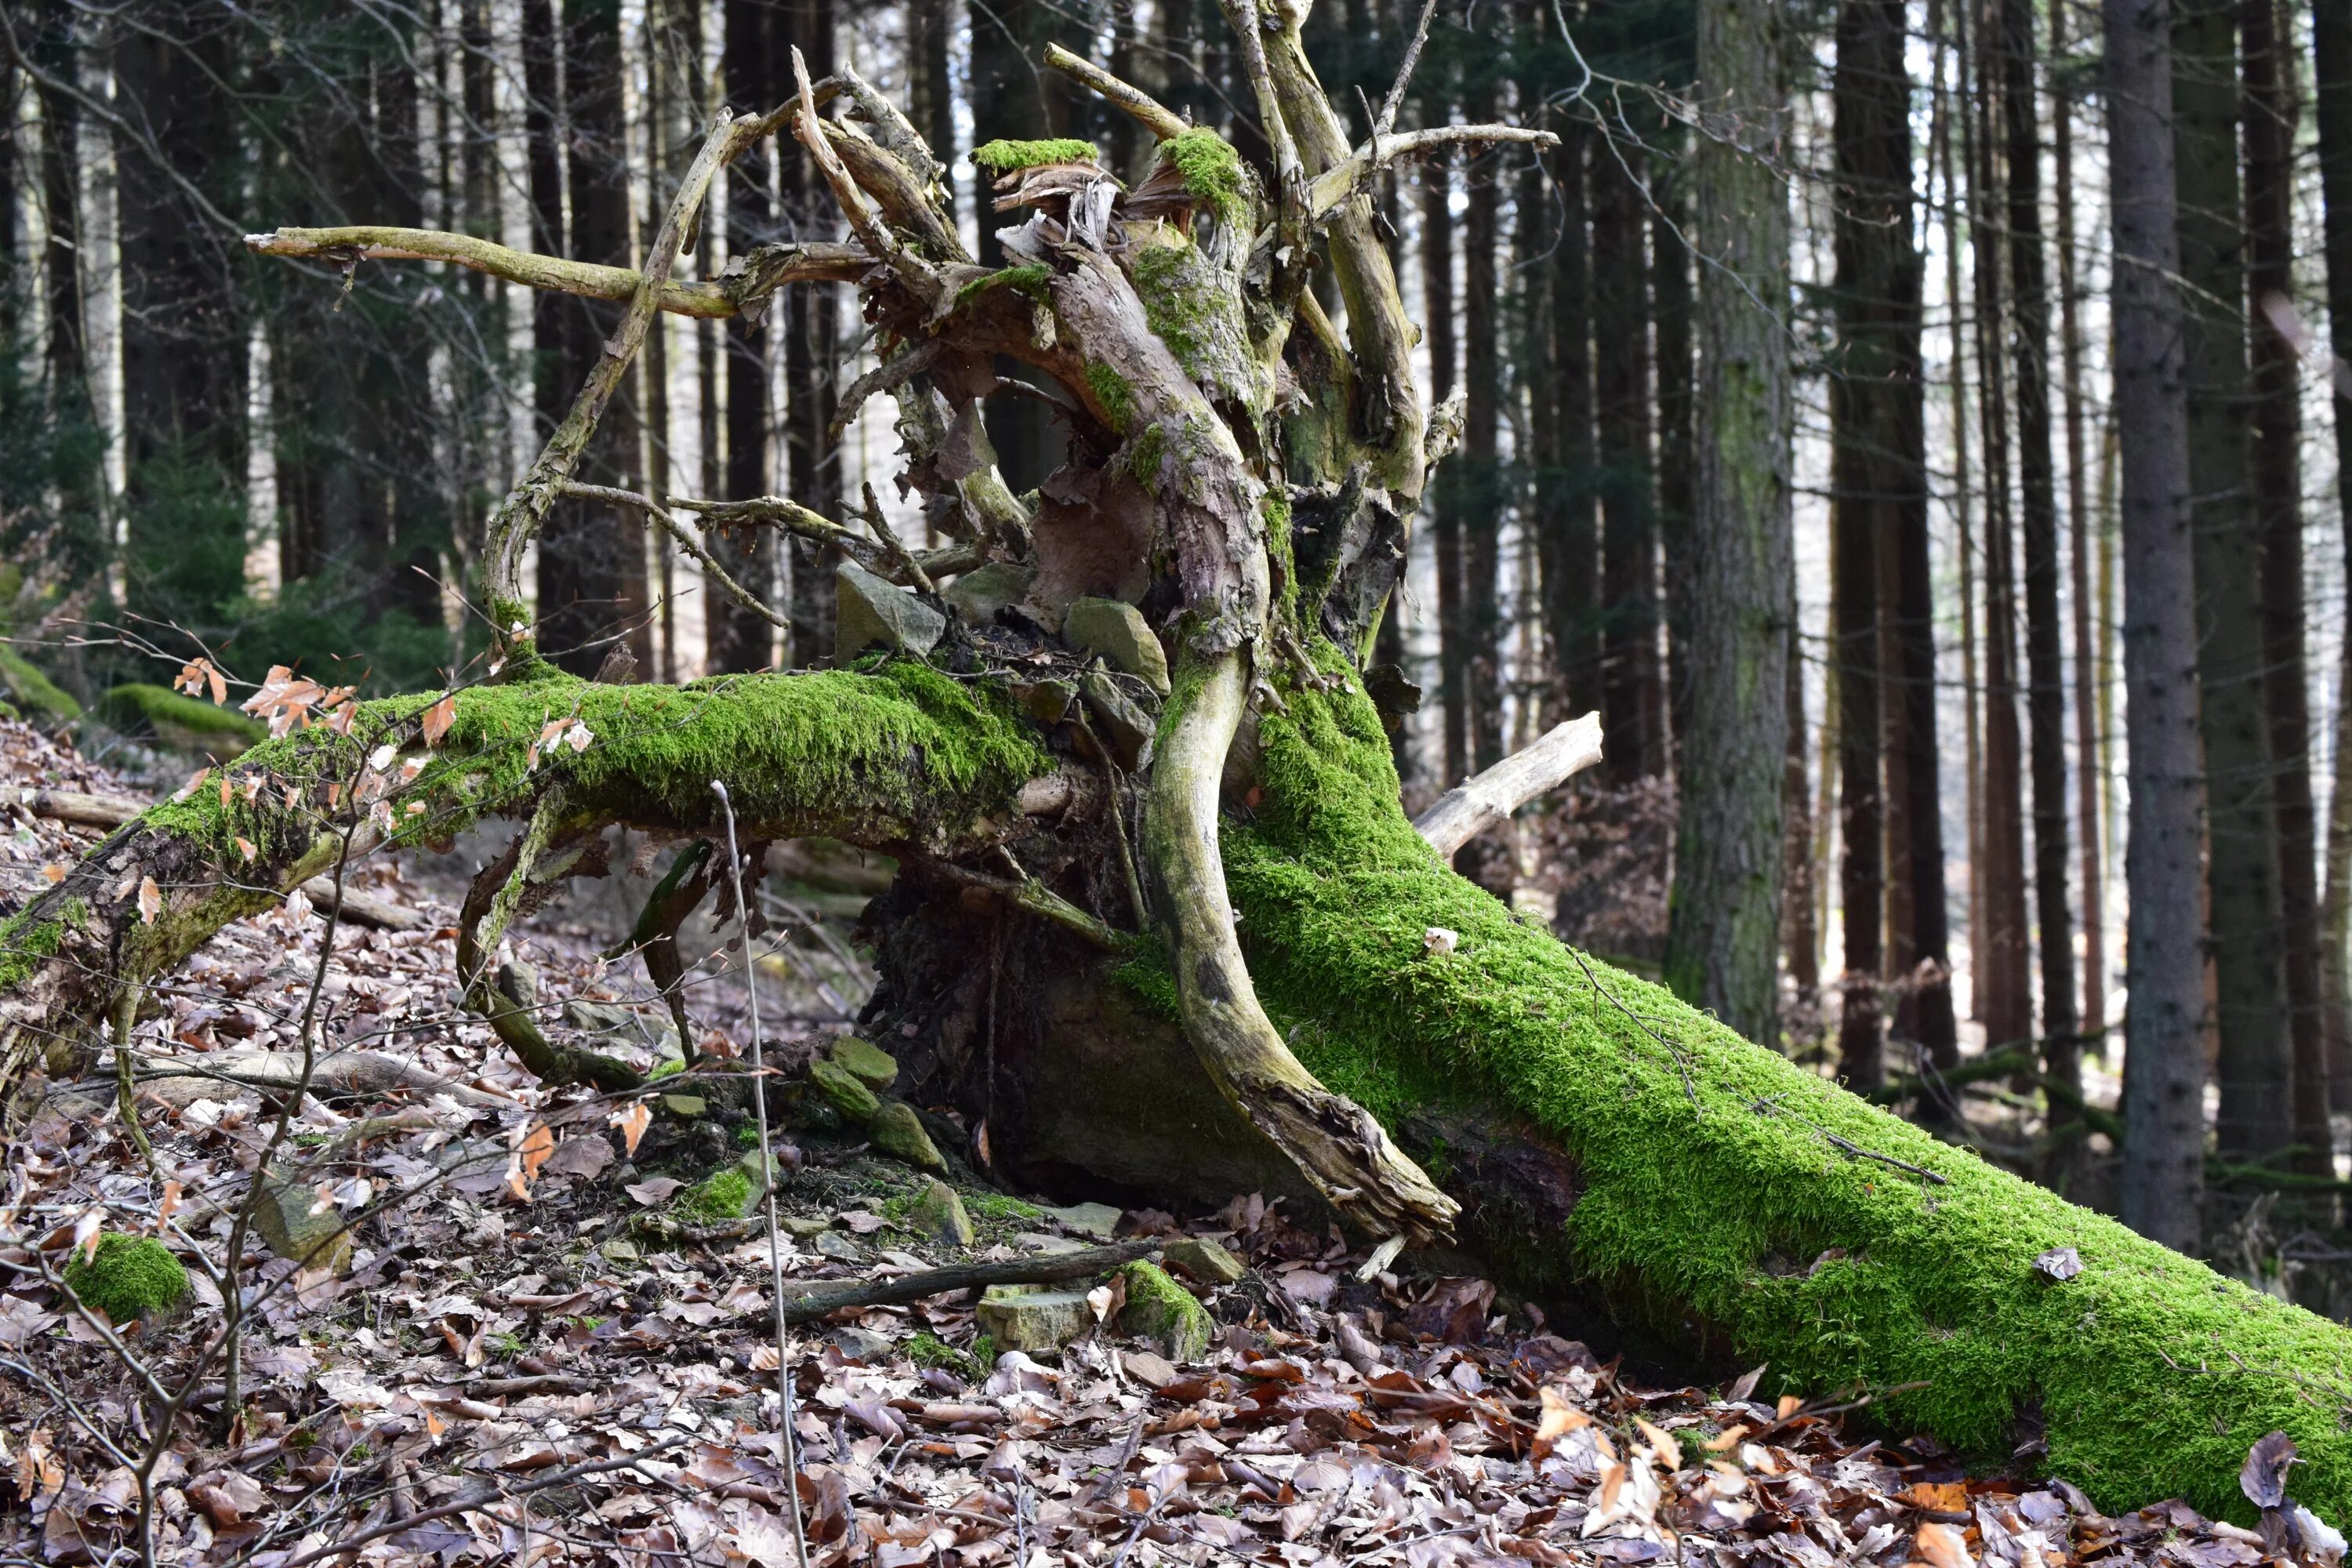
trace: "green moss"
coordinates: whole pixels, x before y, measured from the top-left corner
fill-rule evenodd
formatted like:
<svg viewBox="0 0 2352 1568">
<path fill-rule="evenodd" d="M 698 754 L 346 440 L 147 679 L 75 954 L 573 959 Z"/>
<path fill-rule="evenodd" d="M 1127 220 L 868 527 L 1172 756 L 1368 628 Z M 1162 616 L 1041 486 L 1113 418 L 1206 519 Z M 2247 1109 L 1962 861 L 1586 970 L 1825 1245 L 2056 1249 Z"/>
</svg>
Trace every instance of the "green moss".
<svg viewBox="0 0 2352 1568">
<path fill-rule="evenodd" d="M 1045 164 L 1097 161 L 1097 149 L 1091 142 L 1070 138 L 1034 140 L 997 139 L 979 146 L 972 153 L 973 163 L 992 174 L 999 176 L 1023 169 Z"/>
<path fill-rule="evenodd" d="M 983 1374 L 993 1370 L 998 1355 L 998 1350 L 992 1335 L 982 1333 L 975 1339 L 971 1354 Z"/>
<path fill-rule="evenodd" d="M 30 661 L 10 647 L 0 645 L 0 689 L 17 708 L 50 721 L 71 721 L 82 717 L 81 706 Z"/>
<path fill-rule="evenodd" d="M 106 723 L 127 733 L 151 734 L 173 744 L 218 752 L 226 747 L 238 752 L 268 738 L 268 727 L 236 710 L 157 685 L 131 683 L 110 688 L 99 700 L 98 714 Z"/>
<path fill-rule="evenodd" d="M 55 956 L 61 948 L 67 927 L 67 919 L 47 917 L 29 908 L 0 921 L 0 992 L 22 983 L 45 961 Z M 68 917 L 86 916 L 86 907 L 77 904 L 68 907 L 76 913 Z"/>
<path fill-rule="evenodd" d="M 1124 1279 L 1126 1297 L 1116 1324 L 1121 1332 L 1153 1340 L 1177 1363 L 1197 1361 L 1205 1352 L 1212 1327 L 1207 1312 L 1192 1293 L 1156 1265 L 1139 1260 L 1124 1265 L 1118 1272 Z"/>
<path fill-rule="evenodd" d="M 1648 984 L 1578 955 L 1445 868 L 1405 820 L 1378 716 L 1350 675 L 1343 690 L 1293 689 L 1261 722 L 1263 797 L 1250 826 L 1229 826 L 1223 852 L 1253 974 L 1279 1026 L 1320 1021 L 1297 1037 L 1302 1059 L 1392 1127 L 1421 1107 L 1502 1102 L 1533 1118 L 1577 1161 L 1585 1188 L 1565 1227 L 1523 1242 L 1522 1270 L 1589 1279 L 1670 1332 L 1696 1321 L 1747 1364 L 1769 1361 L 1774 1392 L 1925 1385 L 1884 1400 L 1888 1420 L 1924 1426 L 1973 1455 L 2007 1455 L 2018 1419 L 2034 1412 L 2046 1423 L 2050 1466 L 2112 1511 L 2184 1493 L 2200 1509 L 2246 1517 L 2235 1476 L 2249 1445 L 2273 1427 L 2290 1432 L 2305 1457 L 2296 1493 L 2326 1516 L 2352 1510 L 2352 1333 L 2236 1283 L 1869 1106 Z M 2032 1268 L 2040 1252 L 2075 1247 L 2086 1268 L 2061 1286 Z M 1937 1173 L 1940 1184 L 1842 1152 L 1832 1139 Z M 1427 954 L 1422 933 L 1435 925 L 1461 933 L 1454 953 Z M 1327 647 L 1325 668 L 1349 673 Z"/>
<path fill-rule="evenodd" d="M 1177 171 L 1187 192 L 1210 208 L 1222 222 L 1237 226 L 1247 218 L 1251 201 L 1247 176 L 1236 151 L 1212 130 L 1196 129 L 1182 132 L 1160 145 L 1160 160 Z"/>
<path fill-rule="evenodd" d="M 1042 1212 L 1037 1206 L 1010 1195 L 986 1192 L 974 1192 L 962 1194 L 967 1211 L 974 1217 L 1005 1223 L 1027 1223 L 1041 1218 Z"/>
<path fill-rule="evenodd" d="M 682 1213 L 712 1221 L 742 1217 L 753 1196 L 750 1174 L 737 1164 L 716 1173 L 695 1189 L 679 1205 Z"/>
<path fill-rule="evenodd" d="M 974 279 L 959 289 L 956 303 L 961 308 L 992 289 L 1010 288 L 1041 302 L 1047 302 L 1047 287 L 1053 276 L 1051 269 L 1043 264 L 1030 264 L 999 269 Z"/>
<path fill-rule="evenodd" d="M 167 1310 L 183 1300 L 189 1288 L 184 1266 L 158 1240 L 104 1232 L 87 1259 L 78 1251 L 63 1271 L 64 1284 L 86 1305 L 104 1313 L 110 1322 L 121 1326 L 147 1312 Z"/>
<path fill-rule="evenodd" d="M 1287 493 L 1278 487 L 1268 489 L 1261 502 L 1261 513 L 1265 528 L 1269 561 L 1278 584 L 1277 596 L 1286 618 L 1296 622 L 1299 599 L 1299 587 L 1292 534 L 1292 508 Z"/>
<path fill-rule="evenodd" d="M 1128 455 L 1128 466 L 1130 475 L 1149 490 L 1155 490 L 1167 445 L 1165 432 L 1157 423 L 1146 426 L 1131 443 Z"/>
<path fill-rule="evenodd" d="M 1136 405 L 1132 386 L 1123 374 L 1108 363 L 1096 362 L 1087 363 L 1085 374 L 1089 387 L 1109 420 L 1115 433 L 1124 434 L 1132 423 Z"/>
<path fill-rule="evenodd" d="M 919 1331 L 907 1342 L 906 1351 L 910 1360 L 919 1367 L 945 1370 L 969 1380 L 982 1375 L 984 1370 L 973 1356 L 956 1349 L 927 1330 Z"/>
</svg>

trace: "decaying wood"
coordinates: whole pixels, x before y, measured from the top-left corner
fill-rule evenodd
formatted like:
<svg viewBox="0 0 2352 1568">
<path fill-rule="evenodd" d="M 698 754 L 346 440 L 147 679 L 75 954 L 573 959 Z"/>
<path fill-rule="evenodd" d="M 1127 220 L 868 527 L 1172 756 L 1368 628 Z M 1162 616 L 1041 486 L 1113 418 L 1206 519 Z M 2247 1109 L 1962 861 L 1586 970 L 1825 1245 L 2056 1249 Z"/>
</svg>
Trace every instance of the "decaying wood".
<svg viewBox="0 0 2352 1568">
<path fill-rule="evenodd" d="M 1414 820 L 1413 826 L 1440 854 L 1448 856 L 1491 827 L 1507 820 L 1519 807 L 1556 788 L 1569 777 L 1597 763 L 1603 754 L 1601 718 L 1596 711 L 1559 724 L 1524 749 L 1445 793 Z"/>
<path fill-rule="evenodd" d="M 1061 1253 L 1045 1253 L 1002 1261 L 950 1266 L 880 1280 L 848 1282 L 838 1288 L 817 1284 L 787 1297 L 784 1309 L 788 1320 L 798 1323 L 822 1318 L 843 1309 L 911 1303 L 956 1291 L 1000 1285 L 1055 1283 L 1091 1279 L 1129 1261 L 1152 1256 L 1164 1245 L 1159 1238 L 1147 1237 Z"/>
</svg>

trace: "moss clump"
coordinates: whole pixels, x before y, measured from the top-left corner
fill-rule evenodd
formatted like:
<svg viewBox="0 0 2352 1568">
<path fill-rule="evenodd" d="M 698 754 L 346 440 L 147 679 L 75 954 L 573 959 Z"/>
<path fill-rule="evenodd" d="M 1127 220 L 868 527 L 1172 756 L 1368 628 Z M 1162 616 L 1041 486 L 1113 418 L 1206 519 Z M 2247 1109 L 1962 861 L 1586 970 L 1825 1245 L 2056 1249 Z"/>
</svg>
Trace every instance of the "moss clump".
<svg viewBox="0 0 2352 1568">
<path fill-rule="evenodd" d="M 18 710 L 49 721 L 69 722 L 82 717 L 82 707 L 30 661 L 8 646 L 0 645 L 0 689 Z"/>
<path fill-rule="evenodd" d="M 749 1173 L 738 1164 L 716 1173 L 697 1187 L 680 1205 L 682 1212 L 692 1216 L 714 1221 L 743 1217 L 754 1196 Z"/>
<path fill-rule="evenodd" d="M 909 1359 L 919 1367 L 943 1370 L 968 1380 L 981 1376 L 984 1370 L 973 1356 L 956 1349 L 927 1330 L 918 1331 L 908 1342 L 905 1348 Z"/>
<path fill-rule="evenodd" d="M 87 906 L 73 900 L 63 912 L 65 918 L 45 917 L 29 909 L 0 921 L 0 991 L 21 984 L 44 962 L 55 956 L 61 948 L 68 921 L 78 923 L 87 914 Z"/>
<path fill-rule="evenodd" d="M 217 754 L 239 753 L 268 738 L 268 727 L 233 710 L 152 684 L 131 683 L 112 688 L 99 700 L 98 714 L 106 723 L 127 733 L 152 735 L 179 748 Z"/>
<path fill-rule="evenodd" d="M 184 1268 L 159 1240 L 104 1232 L 88 1258 L 78 1252 L 62 1273 L 65 1285 L 83 1304 L 102 1312 L 111 1323 L 121 1326 L 144 1314 L 174 1308 L 190 1288 Z"/>
<path fill-rule="evenodd" d="M 1160 143 L 1160 160 L 1176 171 L 1188 193 L 1213 212 L 1221 222 L 1238 226 L 1247 216 L 1251 200 L 1248 179 L 1236 151 L 1213 131 L 1194 128 Z"/>
<path fill-rule="evenodd" d="M 1119 1271 L 1125 1282 L 1126 1299 L 1115 1324 L 1120 1332 L 1154 1341 L 1173 1362 L 1197 1362 L 1205 1352 L 1211 1331 L 1210 1318 L 1199 1300 L 1158 1266 L 1140 1260 L 1125 1264 Z"/>
<path fill-rule="evenodd" d="M 979 146 L 972 153 L 973 163 L 992 174 L 1000 176 L 1026 168 L 1053 163 L 1088 163 L 1097 161 L 1097 149 L 1091 142 L 1070 138 L 1032 140 L 997 139 Z"/>
<path fill-rule="evenodd" d="M 1132 385 L 1121 373 L 1108 363 L 1097 362 L 1086 365 L 1086 380 L 1116 434 L 1124 434 L 1134 420 L 1136 404 Z"/>
<path fill-rule="evenodd" d="M 1146 426 L 1130 445 L 1127 458 L 1129 474 L 1148 490 L 1155 491 L 1167 446 L 1165 430 L 1155 422 Z"/>
<path fill-rule="evenodd" d="M 972 1215 L 981 1218 L 1007 1224 L 1034 1222 L 1042 1216 L 1042 1211 L 1035 1205 L 1005 1194 L 983 1192 L 964 1194 L 965 1207 Z"/>
<path fill-rule="evenodd" d="M 961 308 L 992 289 L 1010 288 L 1041 302 L 1047 302 L 1046 289 L 1053 276 L 1051 269 L 1043 264 L 1029 264 L 995 270 L 966 284 L 958 291 L 956 305 Z"/>
<path fill-rule="evenodd" d="M 1243 292 L 1234 279 L 1190 242 L 1171 235 L 1165 242 L 1138 247 L 1129 264 L 1150 329 L 1164 342 L 1185 373 L 1213 396 L 1229 398 L 1262 414 L 1271 404 L 1274 384 L 1270 369 L 1252 353 L 1242 305 Z"/>
<path fill-rule="evenodd" d="M 1977 1456 L 2007 1455 L 2018 1419 L 2036 1411 L 2046 1425 L 2049 1466 L 2112 1512 L 2179 1494 L 2207 1512 L 2249 1517 L 2235 1478 L 2250 1444 L 2284 1428 L 2301 1447 L 2296 1495 L 2330 1518 L 2352 1510 L 2352 1332 L 2251 1289 L 1882 1112 L 1648 984 L 1579 955 L 1446 868 L 1402 815 L 1386 734 L 1341 655 L 1325 646 L 1318 657 L 1346 686 L 1322 693 L 1297 683 L 1261 721 L 1263 796 L 1249 827 L 1227 827 L 1223 850 L 1253 976 L 1279 1027 L 1315 1020 L 1297 1039 L 1308 1068 L 1394 1127 L 1423 1107 L 1507 1105 L 1539 1123 L 1577 1163 L 1584 1189 L 1568 1223 L 1546 1236 L 1498 1237 L 1530 1279 L 1583 1278 L 1673 1331 L 1694 1321 L 1747 1364 L 1769 1361 L 1776 1391 L 1912 1388 L 1883 1399 L 1889 1421 L 1917 1425 Z M 2032 1268 L 2038 1253 L 2075 1247 L 2084 1272 L 2055 1285 Z M 1831 1138 L 1937 1173 L 1939 1183 L 1842 1152 Z M 1454 952 L 1428 954 L 1422 935 L 1432 925 L 1461 933 Z"/>
<path fill-rule="evenodd" d="M 1286 618 L 1297 620 L 1299 588 L 1292 533 L 1292 506 L 1286 492 L 1278 488 L 1268 489 L 1261 501 L 1261 513 L 1266 532 L 1268 558 L 1277 583 L 1277 596 Z"/>
</svg>

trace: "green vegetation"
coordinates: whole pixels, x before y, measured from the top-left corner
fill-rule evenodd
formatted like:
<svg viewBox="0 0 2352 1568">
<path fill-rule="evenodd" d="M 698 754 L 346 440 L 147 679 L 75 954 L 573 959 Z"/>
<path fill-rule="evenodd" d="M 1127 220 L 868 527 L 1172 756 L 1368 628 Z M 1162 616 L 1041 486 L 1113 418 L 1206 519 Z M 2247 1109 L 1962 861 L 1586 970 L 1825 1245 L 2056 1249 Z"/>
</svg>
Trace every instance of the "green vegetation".
<svg viewBox="0 0 2352 1568">
<path fill-rule="evenodd" d="M 1156 1265 L 1140 1260 L 1124 1264 L 1119 1272 L 1125 1282 L 1126 1299 L 1116 1323 L 1121 1332 L 1156 1341 L 1171 1360 L 1181 1363 L 1198 1360 L 1206 1351 L 1212 1325 L 1206 1310 L 1192 1293 Z"/>
<path fill-rule="evenodd" d="M 1212 130 L 1194 128 L 1160 143 L 1160 161 L 1176 170 L 1189 194 L 1210 208 L 1223 223 L 1238 227 L 1247 220 L 1252 204 L 1248 178 L 1236 151 Z"/>
<path fill-rule="evenodd" d="M 1302 1060 L 1394 1128 L 1421 1107 L 1502 1103 L 1537 1121 L 1578 1164 L 1584 1189 L 1570 1220 L 1549 1238 L 1484 1237 L 1526 1284 L 1581 1278 L 1676 1334 L 1693 1321 L 1745 1363 L 1770 1363 L 1771 1392 L 1916 1387 L 1882 1399 L 1887 1420 L 1923 1426 L 1973 1455 L 2007 1455 L 2019 1418 L 2036 1411 L 2046 1424 L 2050 1466 L 2112 1510 L 2177 1494 L 2206 1511 L 2249 1517 L 2235 1476 L 2251 1443 L 2282 1427 L 2302 1448 L 2295 1492 L 2326 1516 L 2352 1510 L 2352 1339 L 2342 1327 L 2243 1287 L 1877 1110 L 1643 981 L 1585 960 L 1444 867 L 1405 819 L 1379 717 L 1338 653 L 1318 655 L 1347 685 L 1321 693 L 1297 680 L 1261 721 L 1263 798 L 1250 827 L 1227 827 L 1223 852 L 1253 974 L 1279 1027 L 1318 1021 L 1295 1037 Z M 2061 1285 L 2033 1268 L 2037 1254 L 2074 1246 L 2085 1269 Z M 1432 925 L 1461 934 L 1453 953 L 1424 951 Z"/>
<path fill-rule="evenodd" d="M 1108 363 L 1096 362 L 1087 364 L 1085 374 L 1089 387 L 1107 416 L 1115 433 L 1125 434 L 1133 421 L 1136 406 L 1133 386 L 1121 373 Z"/>
<path fill-rule="evenodd" d="M 239 753 L 268 738 L 267 727 L 233 709 L 152 684 L 130 683 L 110 689 L 98 701 L 98 716 L 108 724 L 126 733 L 150 735 L 182 749 L 218 755 Z"/>
<path fill-rule="evenodd" d="M 1006 1194 L 986 1192 L 969 1192 L 962 1194 L 967 1210 L 973 1217 L 1005 1223 L 1030 1223 L 1041 1218 L 1042 1211 L 1035 1205 Z"/>
<path fill-rule="evenodd" d="M 1028 264 L 999 269 L 976 279 L 961 287 L 955 302 L 960 309 L 988 290 L 1000 287 L 1012 289 L 1043 303 L 1050 303 L 1047 288 L 1053 276 L 1051 269 L 1043 264 Z"/>
<path fill-rule="evenodd" d="M 184 1268 L 160 1241 L 109 1232 L 100 1236 L 92 1253 L 86 1258 L 78 1251 L 63 1271 L 64 1285 L 85 1305 L 102 1312 L 110 1322 L 121 1327 L 148 1312 L 164 1310 L 177 1305 L 190 1289 Z"/>
<path fill-rule="evenodd" d="M 1000 176 L 1026 168 L 1055 163 L 1096 162 L 1097 147 L 1090 142 L 1070 138 L 1034 140 L 997 139 L 981 145 L 972 153 L 973 163 L 993 175 Z"/>
<path fill-rule="evenodd" d="M 1146 426 L 1129 445 L 1127 462 L 1129 474 L 1148 490 L 1156 491 L 1160 469 L 1166 450 L 1166 433 L 1160 425 L 1154 423 Z"/>
<path fill-rule="evenodd" d="M 68 722 L 82 717 L 82 707 L 29 660 L 10 647 L 0 645 L 0 689 L 18 710 L 49 721 Z"/>
<path fill-rule="evenodd" d="M 904 1347 L 909 1358 L 918 1367 L 940 1369 L 970 1380 L 983 1376 L 985 1369 L 974 1356 L 958 1350 L 927 1330 L 918 1331 Z"/>
<path fill-rule="evenodd" d="M 739 1218 L 745 1215 L 754 1196 L 750 1174 L 739 1165 L 731 1165 L 709 1176 L 679 1205 L 681 1213 L 694 1217 L 712 1221 Z"/>
</svg>

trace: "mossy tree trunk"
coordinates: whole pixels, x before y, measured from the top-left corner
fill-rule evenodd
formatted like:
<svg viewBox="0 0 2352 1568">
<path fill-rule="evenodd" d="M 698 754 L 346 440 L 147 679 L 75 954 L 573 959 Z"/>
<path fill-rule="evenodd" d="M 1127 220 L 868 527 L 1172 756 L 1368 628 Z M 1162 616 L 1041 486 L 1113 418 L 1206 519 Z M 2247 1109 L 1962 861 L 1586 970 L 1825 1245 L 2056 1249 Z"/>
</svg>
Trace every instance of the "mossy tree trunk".
<svg viewBox="0 0 2352 1568">
<path fill-rule="evenodd" d="M 509 869 L 476 889 L 462 940 L 482 950 L 529 885 L 593 867 L 593 831 L 617 822 L 689 842 L 714 833 L 713 779 L 726 781 L 747 839 L 823 834 L 897 854 L 901 877 L 874 910 L 885 979 L 866 1022 L 905 1051 L 910 1081 L 986 1119 L 1001 1166 L 1031 1178 L 1077 1173 L 1160 1194 L 1220 1198 L 1244 1183 L 1290 1191 L 1372 1237 L 1461 1235 L 1526 1290 L 1593 1287 L 1620 1311 L 1812 1394 L 1859 1384 L 1973 1453 L 2007 1453 L 2029 1421 L 2044 1422 L 2052 1464 L 2112 1507 L 2182 1490 L 2207 1509 L 2230 1506 L 2246 1446 L 2278 1426 L 2302 1445 L 2298 1493 L 2326 1510 L 2352 1504 L 2352 1336 L 2242 1288 L 1869 1107 L 1664 992 L 1582 957 L 1451 871 L 1402 814 L 1386 732 L 1360 675 L 1432 453 L 1396 289 L 1349 149 L 1287 24 L 1265 31 L 1242 5 L 1239 50 L 1271 148 L 1270 199 L 1225 148 L 1115 81 L 1138 121 L 1170 142 L 1158 174 L 1115 193 L 1078 147 L 1009 149 L 1006 193 L 1033 210 L 1005 271 L 961 260 L 905 126 L 848 75 L 761 123 L 798 133 L 847 212 L 856 278 L 899 380 L 906 426 L 973 426 L 1000 353 L 1051 379 L 1071 407 L 1072 451 L 1055 491 L 1081 525 L 1023 511 L 990 470 L 925 462 L 917 477 L 950 531 L 1065 584 L 1091 569 L 1067 541 L 1131 522 L 1174 669 L 1148 765 L 1120 774 L 1094 725 L 1040 696 L 1040 669 L 1078 672 L 1076 654 L 1018 626 L 1020 666 L 995 658 L 991 630 L 952 620 L 935 650 L 817 673 L 721 677 L 683 688 L 583 683 L 541 660 L 512 574 L 490 579 L 503 661 L 497 684 L 372 703 L 274 741 L 122 829 L 0 931 L 0 1008 L 12 1050 L 79 1071 L 98 1030 L 226 921 L 264 907 L 343 849 L 404 847 L 496 816 L 525 823 Z M 795 268 L 842 267 L 842 246 L 771 251 L 722 288 L 667 284 L 684 200 L 626 283 L 536 257 L 493 264 L 628 300 L 620 357 L 656 306 L 721 314 Z M 593 424 L 602 362 L 567 426 L 491 527 L 492 571 L 509 573 Z M 1304 289 L 1306 245 L 1324 247 L 1349 307 L 1343 338 Z M 839 524 L 779 501 L 735 511 L 853 550 Z M 929 582 L 922 562 L 859 543 L 877 570 Z M 2034 1259 L 2066 1246 L 2086 1267 L 2058 1283 Z M 596 1062 L 557 1055 L 542 1071 L 604 1083 Z M 1275 414 L 1276 366 L 1308 399 Z M 697 170 L 743 143 L 723 121 Z M 819 115 L 835 98 L 857 105 L 862 123 Z M 1122 869 L 1140 816 L 1139 876 Z M 497 988 L 468 1000 L 499 1024 Z M 691 538 L 656 497 L 644 510 Z"/>
</svg>

